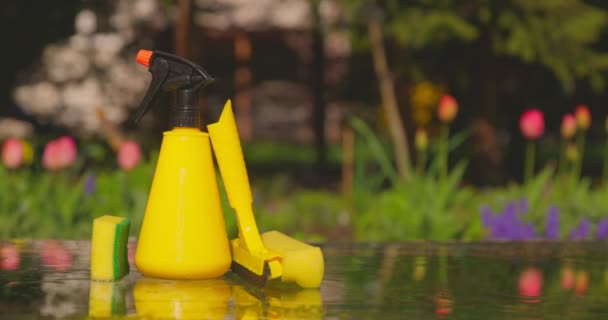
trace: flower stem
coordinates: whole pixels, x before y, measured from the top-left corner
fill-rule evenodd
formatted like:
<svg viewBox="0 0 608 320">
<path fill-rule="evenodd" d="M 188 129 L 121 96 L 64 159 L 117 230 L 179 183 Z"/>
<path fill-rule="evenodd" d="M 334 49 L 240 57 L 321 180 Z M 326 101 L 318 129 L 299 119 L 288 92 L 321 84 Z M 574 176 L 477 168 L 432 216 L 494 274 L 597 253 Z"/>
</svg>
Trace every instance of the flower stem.
<svg viewBox="0 0 608 320">
<path fill-rule="evenodd" d="M 605 142 L 603 158 L 603 183 L 608 183 L 608 136 Z"/>
<path fill-rule="evenodd" d="M 573 176 L 574 180 L 579 180 L 581 176 L 582 170 L 582 165 L 584 156 L 585 136 L 586 132 L 585 131 L 581 132 L 580 132 L 577 138 L 577 148 L 578 146 L 579 155 L 576 160 L 573 172 Z"/>
<path fill-rule="evenodd" d="M 440 283 L 445 286 L 447 286 L 448 282 L 448 275 L 447 273 L 448 263 L 447 248 L 443 247 L 441 248 L 440 249 L 439 261 L 440 269 L 439 267 L 440 277 Z"/>
<path fill-rule="evenodd" d="M 535 150 L 535 145 L 534 141 L 530 140 L 528 140 L 526 148 L 525 163 L 525 183 L 529 182 L 533 175 L 534 168 Z"/>
<path fill-rule="evenodd" d="M 448 153 L 449 125 L 445 124 L 441 126 L 440 147 L 440 181 L 444 182 L 447 178 L 448 172 L 448 163 L 449 157 Z"/>
<path fill-rule="evenodd" d="M 422 176 L 425 172 L 425 167 L 427 159 L 427 154 L 426 150 L 418 150 L 417 155 L 417 166 L 416 170 L 419 176 Z"/>
<path fill-rule="evenodd" d="M 562 145 L 560 149 L 560 154 L 558 166 L 558 172 L 557 177 L 562 177 L 566 171 L 566 163 L 567 165 L 566 159 L 567 145 L 567 141 L 566 139 L 562 139 Z"/>
</svg>

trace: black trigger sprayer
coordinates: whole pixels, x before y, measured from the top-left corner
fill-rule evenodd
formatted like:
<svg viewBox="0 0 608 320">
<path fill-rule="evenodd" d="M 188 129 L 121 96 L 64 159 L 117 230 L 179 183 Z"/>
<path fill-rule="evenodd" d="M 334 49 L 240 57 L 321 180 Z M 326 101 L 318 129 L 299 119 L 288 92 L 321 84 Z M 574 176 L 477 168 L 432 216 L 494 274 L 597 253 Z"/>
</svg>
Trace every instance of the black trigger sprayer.
<svg viewBox="0 0 608 320">
<path fill-rule="evenodd" d="M 192 62 L 178 56 L 160 51 L 156 51 L 140 50 L 137 55 L 137 62 L 147 67 L 152 75 L 152 80 L 140 106 L 134 117 L 130 122 L 131 126 L 137 124 L 143 115 L 151 109 L 152 103 L 160 91 L 171 92 L 175 92 L 176 97 L 171 123 L 173 127 L 192 127 L 199 128 L 201 125 L 201 111 L 197 100 L 199 90 L 215 81 L 203 68 Z"/>
</svg>

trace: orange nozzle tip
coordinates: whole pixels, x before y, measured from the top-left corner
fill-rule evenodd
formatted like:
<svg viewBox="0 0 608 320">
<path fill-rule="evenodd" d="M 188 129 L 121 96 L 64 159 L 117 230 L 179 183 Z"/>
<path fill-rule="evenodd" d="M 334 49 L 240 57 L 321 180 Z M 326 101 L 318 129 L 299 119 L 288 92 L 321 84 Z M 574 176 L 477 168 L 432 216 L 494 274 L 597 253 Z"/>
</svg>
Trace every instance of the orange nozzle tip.
<svg viewBox="0 0 608 320">
<path fill-rule="evenodd" d="M 149 67 L 149 65 L 153 52 L 148 50 L 142 50 L 144 49 L 140 50 L 139 51 L 137 55 L 136 60 L 138 63 L 147 67 Z"/>
</svg>

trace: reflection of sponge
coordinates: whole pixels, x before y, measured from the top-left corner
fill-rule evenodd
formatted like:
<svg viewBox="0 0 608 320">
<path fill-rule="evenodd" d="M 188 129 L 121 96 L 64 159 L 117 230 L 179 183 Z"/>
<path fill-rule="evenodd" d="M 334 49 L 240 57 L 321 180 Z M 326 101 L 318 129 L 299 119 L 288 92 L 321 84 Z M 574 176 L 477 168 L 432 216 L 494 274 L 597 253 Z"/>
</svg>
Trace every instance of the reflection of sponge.
<svg viewBox="0 0 608 320">
<path fill-rule="evenodd" d="M 94 220 L 93 227 L 91 247 L 91 280 L 105 280 L 112 281 L 117 280 L 129 273 L 129 265 L 127 257 L 127 245 L 130 223 L 128 219 L 120 217 L 105 215 Z"/>
<path fill-rule="evenodd" d="M 90 285 L 89 302 L 89 316 L 96 318 L 106 318 L 118 315 L 124 315 L 126 312 L 126 307 L 124 290 L 122 290 L 116 282 L 105 282 L 91 281 Z"/>
</svg>

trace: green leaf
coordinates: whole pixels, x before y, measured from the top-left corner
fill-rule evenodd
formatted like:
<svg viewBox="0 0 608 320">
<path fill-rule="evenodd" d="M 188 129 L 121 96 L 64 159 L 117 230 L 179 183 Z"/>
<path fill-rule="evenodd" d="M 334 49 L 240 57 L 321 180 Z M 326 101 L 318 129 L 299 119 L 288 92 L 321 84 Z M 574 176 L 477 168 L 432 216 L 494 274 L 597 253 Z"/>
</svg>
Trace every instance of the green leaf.
<svg viewBox="0 0 608 320">
<path fill-rule="evenodd" d="M 385 178 L 395 183 L 397 182 L 397 172 L 392 163 L 389 157 L 382 144 L 371 130 L 363 121 L 358 118 L 352 118 L 351 123 L 352 127 L 363 137 L 371 151 L 373 156 L 376 160 L 380 167 L 383 173 Z"/>
</svg>

